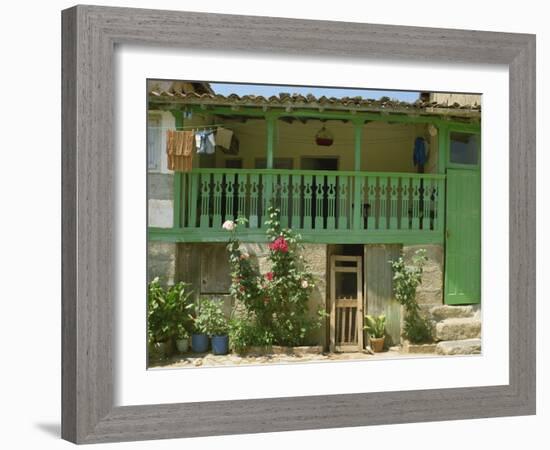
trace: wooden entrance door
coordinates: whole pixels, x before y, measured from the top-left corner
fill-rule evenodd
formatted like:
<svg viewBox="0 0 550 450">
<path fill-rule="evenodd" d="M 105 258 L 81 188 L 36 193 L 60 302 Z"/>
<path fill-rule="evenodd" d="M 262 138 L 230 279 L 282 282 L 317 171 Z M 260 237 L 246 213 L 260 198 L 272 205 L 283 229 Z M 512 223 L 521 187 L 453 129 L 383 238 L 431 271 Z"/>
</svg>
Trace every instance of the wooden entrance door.
<svg viewBox="0 0 550 450">
<path fill-rule="evenodd" d="M 362 280 L 362 256 L 350 256 L 332 255 L 330 261 L 330 351 L 348 352 L 359 351 L 363 350 L 363 303 Z M 354 278 L 353 282 L 349 280 L 339 280 L 339 274 L 350 274 L 350 278 Z"/>
<path fill-rule="evenodd" d="M 447 202 L 446 225 L 446 258 L 445 281 L 445 304 L 465 304 L 480 303 L 481 277 L 480 265 L 481 258 L 480 181 L 480 171 L 457 169 L 447 169 Z"/>
</svg>

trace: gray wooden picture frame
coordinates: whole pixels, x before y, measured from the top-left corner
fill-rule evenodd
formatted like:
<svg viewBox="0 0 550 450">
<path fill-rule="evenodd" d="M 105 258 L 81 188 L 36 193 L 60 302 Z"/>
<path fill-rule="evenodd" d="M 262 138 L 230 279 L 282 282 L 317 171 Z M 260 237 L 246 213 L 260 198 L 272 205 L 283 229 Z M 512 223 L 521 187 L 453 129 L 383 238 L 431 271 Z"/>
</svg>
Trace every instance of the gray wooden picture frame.
<svg viewBox="0 0 550 450">
<path fill-rule="evenodd" d="M 78 443 L 86 443 L 265 432 L 535 414 L 535 35 L 351 23 L 88 6 L 78 6 L 62 11 L 62 235 L 62 438 Z M 113 126 L 114 78 L 113 55 L 116 44 L 143 44 L 170 47 L 317 56 L 329 58 L 368 58 L 508 65 L 510 102 L 510 173 L 509 384 L 497 386 L 246 400 L 113 407 L 113 331 L 115 264 L 113 259 L 115 198 Z"/>
</svg>

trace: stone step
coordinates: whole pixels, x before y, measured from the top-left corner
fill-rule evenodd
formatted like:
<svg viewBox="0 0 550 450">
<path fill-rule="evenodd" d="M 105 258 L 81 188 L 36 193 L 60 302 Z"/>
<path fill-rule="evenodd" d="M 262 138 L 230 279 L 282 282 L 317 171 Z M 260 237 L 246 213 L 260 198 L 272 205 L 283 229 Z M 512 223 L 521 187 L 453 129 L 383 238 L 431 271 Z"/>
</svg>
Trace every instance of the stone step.
<svg viewBox="0 0 550 450">
<path fill-rule="evenodd" d="M 442 341 L 437 344 L 435 350 L 436 354 L 447 355 L 456 355 L 481 354 L 481 339 L 477 338 L 470 339 L 447 341 Z"/>
<path fill-rule="evenodd" d="M 435 327 L 435 334 L 434 339 L 437 341 L 448 341 L 469 339 L 478 338 L 481 336 L 481 321 L 475 317 L 468 317 L 466 318 L 449 318 L 437 323 Z"/>
<path fill-rule="evenodd" d="M 451 306 L 453 305 L 438 305 L 430 309 L 430 313 L 434 319 L 434 320 L 439 321 L 452 318 L 456 318 L 473 317 L 475 313 L 474 308 L 470 305 L 460 306 L 462 305 Z"/>
</svg>

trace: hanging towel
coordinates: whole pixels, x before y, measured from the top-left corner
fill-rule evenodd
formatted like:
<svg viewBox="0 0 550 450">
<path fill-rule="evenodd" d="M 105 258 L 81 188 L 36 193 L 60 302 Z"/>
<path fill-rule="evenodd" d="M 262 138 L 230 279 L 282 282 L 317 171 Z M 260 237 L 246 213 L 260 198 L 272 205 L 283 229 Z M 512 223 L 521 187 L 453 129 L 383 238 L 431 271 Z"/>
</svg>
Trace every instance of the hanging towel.
<svg viewBox="0 0 550 450">
<path fill-rule="evenodd" d="M 415 166 L 420 166 L 420 167 L 424 166 L 427 161 L 427 152 L 425 139 L 421 137 L 416 137 L 414 145 L 413 158 L 413 162 Z"/>
<path fill-rule="evenodd" d="M 230 149 L 233 135 L 233 131 L 226 128 L 220 127 L 219 126 L 216 132 L 216 144 L 220 147 L 222 151 Z"/>
<path fill-rule="evenodd" d="M 168 161 L 168 169 L 176 171 L 185 172 L 192 170 L 193 148 L 194 135 L 193 131 L 183 131 L 167 130 L 167 144 L 166 148 Z"/>
<path fill-rule="evenodd" d="M 216 150 L 222 151 L 224 154 L 231 155 L 237 155 L 239 152 L 239 140 L 233 133 L 231 137 L 231 141 L 228 148 L 218 145 L 216 145 Z"/>
</svg>

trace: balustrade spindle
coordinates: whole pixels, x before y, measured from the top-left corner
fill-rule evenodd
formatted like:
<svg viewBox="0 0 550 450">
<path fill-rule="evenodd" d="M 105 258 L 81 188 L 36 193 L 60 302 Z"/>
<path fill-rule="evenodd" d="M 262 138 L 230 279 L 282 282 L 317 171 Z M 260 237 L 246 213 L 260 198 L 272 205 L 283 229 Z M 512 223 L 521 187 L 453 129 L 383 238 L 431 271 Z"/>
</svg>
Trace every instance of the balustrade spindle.
<svg viewBox="0 0 550 450">
<path fill-rule="evenodd" d="M 261 228 L 259 213 L 260 201 L 259 194 L 260 196 L 260 182 L 258 174 L 250 174 L 250 203 L 249 220 L 249 224 L 250 228 Z"/>
<path fill-rule="evenodd" d="M 399 179 L 396 177 L 391 177 L 389 181 L 389 194 L 390 198 L 389 217 L 389 228 L 395 231 L 398 227 L 398 193 Z"/>
<path fill-rule="evenodd" d="M 209 228 L 210 199 L 211 187 L 211 174 L 205 174 L 201 176 L 200 184 L 201 182 L 201 203 L 200 226 L 202 228 Z"/>
<path fill-rule="evenodd" d="M 412 181 L 412 230 L 420 230 L 420 179 L 415 177 Z"/>
<path fill-rule="evenodd" d="M 400 192 L 401 206 L 401 210 L 400 229 L 404 230 L 408 230 L 410 228 L 409 213 L 410 204 L 411 188 L 411 179 L 408 177 L 402 177 L 401 180 L 401 188 Z"/>
<path fill-rule="evenodd" d="M 387 228 L 387 210 L 388 182 L 388 177 L 378 177 L 378 186 L 379 206 L 380 204 L 378 221 L 379 223 L 379 229 L 386 230 Z"/>
<path fill-rule="evenodd" d="M 336 176 L 327 176 L 327 187 L 326 191 L 327 201 L 327 212 L 326 210 L 327 221 L 326 228 L 331 230 L 335 229 L 336 225 Z"/>
<path fill-rule="evenodd" d="M 342 175 L 337 177 L 338 181 L 338 229 L 348 229 L 348 202 L 349 184 L 349 180 L 348 176 Z"/>
<path fill-rule="evenodd" d="M 212 187 L 213 194 L 212 197 L 213 202 L 212 223 L 212 227 L 216 229 L 220 229 L 222 222 L 222 213 L 221 209 L 222 203 L 222 190 L 223 174 L 216 173 L 213 180 Z"/>
<path fill-rule="evenodd" d="M 318 230 L 323 228 L 323 224 L 324 188 L 324 176 L 314 176 L 315 190 L 315 207 L 314 228 Z"/>
<path fill-rule="evenodd" d="M 312 229 L 312 190 L 313 184 L 311 175 L 304 175 L 303 180 L 304 185 L 303 192 L 303 228 L 306 229 Z"/>
<path fill-rule="evenodd" d="M 299 175 L 292 175 L 291 178 L 291 182 L 290 186 L 292 198 L 292 211 L 291 226 L 294 228 L 301 228 L 301 216 L 300 212 L 301 204 L 302 177 Z"/>
<path fill-rule="evenodd" d="M 376 218 L 379 212 L 379 203 L 377 197 L 377 177 L 373 176 L 369 176 L 367 180 L 367 201 L 368 205 L 367 212 L 367 229 L 373 230 L 376 229 Z"/>
</svg>

